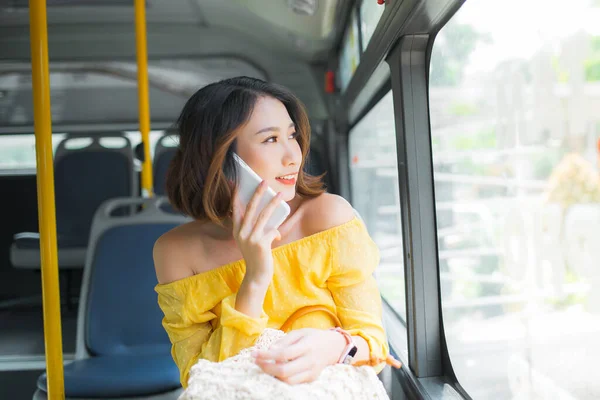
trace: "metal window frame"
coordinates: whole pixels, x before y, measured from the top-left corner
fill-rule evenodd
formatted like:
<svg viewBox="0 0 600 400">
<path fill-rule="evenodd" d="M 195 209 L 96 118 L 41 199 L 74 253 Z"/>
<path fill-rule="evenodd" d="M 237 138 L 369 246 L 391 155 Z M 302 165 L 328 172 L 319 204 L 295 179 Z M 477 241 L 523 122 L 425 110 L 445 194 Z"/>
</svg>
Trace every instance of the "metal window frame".
<svg viewBox="0 0 600 400">
<path fill-rule="evenodd" d="M 391 71 L 397 145 L 398 169 L 402 213 L 404 244 L 404 262 L 405 268 L 409 358 L 409 364 L 417 376 L 422 377 L 438 376 L 443 374 L 441 351 L 440 328 L 441 303 L 440 299 L 437 248 L 437 237 L 434 190 L 433 185 L 433 171 L 429 125 L 426 57 L 429 35 L 405 35 L 387 58 Z"/>
</svg>

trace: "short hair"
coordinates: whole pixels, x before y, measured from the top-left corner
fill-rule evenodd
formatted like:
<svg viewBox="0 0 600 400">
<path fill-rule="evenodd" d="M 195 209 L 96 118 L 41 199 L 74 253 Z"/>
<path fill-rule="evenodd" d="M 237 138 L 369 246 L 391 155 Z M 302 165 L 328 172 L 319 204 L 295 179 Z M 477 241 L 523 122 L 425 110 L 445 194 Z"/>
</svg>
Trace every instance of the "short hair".
<svg viewBox="0 0 600 400">
<path fill-rule="evenodd" d="M 207 85 L 199 90 L 186 102 L 175 126 L 180 139 L 177 151 L 170 164 L 166 179 L 166 189 L 169 200 L 175 209 L 197 220 L 210 221 L 221 225 L 223 220 L 231 215 L 235 185 L 230 184 L 231 180 L 237 181 L 237 168 L 232 156 L 235 149 L 237 129 L 250 119 L 255 105 L 260 98 L 269 97 L 279 100 L 283 103 L 296 127 L 298 141 L 302 154 L 302 163 L 298 174 L 296 192 L 301 196 L 310 198 L 315 197 L 324 192 L 322 176 L 311 176 L 303 170 L 310 148 L 310 126 L 305 107 L 297 97 L 283 86 L 248 77 L 235 77 Z"/>
</svg>

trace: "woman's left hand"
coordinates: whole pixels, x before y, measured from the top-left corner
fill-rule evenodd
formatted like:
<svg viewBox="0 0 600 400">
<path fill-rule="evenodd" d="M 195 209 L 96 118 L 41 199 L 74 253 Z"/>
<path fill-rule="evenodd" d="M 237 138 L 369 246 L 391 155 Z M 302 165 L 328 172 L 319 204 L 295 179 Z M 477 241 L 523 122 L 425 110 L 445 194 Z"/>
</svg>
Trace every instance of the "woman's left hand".
<svg viewBox="0 0 600 400">
<path fill-rule="evenodd" d="M 307 328 L 292 331 L 275 343 L 267 350 L 258 350 L 253 353 L 257 365 L 265 372 L 289 384 L 296 384 L 314 381 L 326 366 L 336 364 L 346 344 L 344 337 L 336 331 Z"/>
</svg>

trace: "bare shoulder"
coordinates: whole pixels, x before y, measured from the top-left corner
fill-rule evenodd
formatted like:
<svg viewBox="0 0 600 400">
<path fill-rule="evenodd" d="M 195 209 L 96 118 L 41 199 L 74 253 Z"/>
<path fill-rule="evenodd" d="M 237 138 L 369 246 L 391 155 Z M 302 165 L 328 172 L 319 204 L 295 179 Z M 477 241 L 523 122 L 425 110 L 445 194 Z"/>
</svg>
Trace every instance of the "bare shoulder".
<svg viewBox="0 0 600 400">
<path fill-rule="evenodd" d="M 315 198 L 308 200 L 305 207 L 304 224 L 307 233 L 311 234 L 330 229 L 348 222 L 355 218 L 354 210 L 348 201 L 342 197 L 337 195 L 324 193 Z"/>
<path fill-rule="evenodd" d="M 194 275 L 193 261 L 198 255 L 202 248 L 201 244 L 202 240 L 193 226 L 193 223 L 188 223 L 176 227 L 162 235 L 154 244 L 153 253 L 154 262 L 158 283 L 163 284 L 168 283 Z"/>
</svg>

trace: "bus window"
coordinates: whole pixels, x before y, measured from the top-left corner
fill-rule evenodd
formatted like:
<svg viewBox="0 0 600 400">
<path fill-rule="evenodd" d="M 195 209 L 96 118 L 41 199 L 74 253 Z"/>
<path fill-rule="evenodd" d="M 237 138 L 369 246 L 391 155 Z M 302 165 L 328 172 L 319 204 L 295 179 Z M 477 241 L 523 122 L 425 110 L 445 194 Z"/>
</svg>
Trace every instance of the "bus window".
<svg viewBox="0 0 600 400">
<path fill-rule="evenodd" d="M 35 134 L 24 134 L 20 135 L 0 135 L 0 175 L 15 175 L 26 174 L 30 175 L 35 174 L 36 165 L 35 146 Z M 164 135 L 164 131 L 150 131 L 150 145 L 151 157 L 154 158 L 154 151 L 158 140 Z M 133 148 L 141 142 L 141 134 L 137 131 L 128 131 L 123 134 L 131 141 Z M 63 140 L 66 135 L 62 133 L 53 134 L 53 150 L 55 151 L 59 143 Z M 137 169 L 141 169 L 141 164 L 139 160 L 134 160 Z M 110 138 L 107 143 L 103 143 L 103 145 L 110 147 Z M 174 146 L 176 143 L 176 137 L 173 137 Z"/>
<path fill-rule="evenodd" d="M 23 174 L 34 175 L 36 167 L 35 138 L 35 134 L 25 134 L 21 135 L 0 135 L 0 175 L 18 175 Z M 53 151 L 55 151 L 57 146 L 63 140 L 65 134 L 52 134 L 52 139 Z"/>
<path fill-rule="evenodd" d="M 597 1 L 543 2 L 532 0 L 467 2 L 438 34 L 432 52 L 429 90 L 443 321 L 450 358 L 459 382 L 473 398 L 600 398 L 596 366 L 600 353 L 600 189 L 598 142 L 600 135 L 600 5 Z"/>
<path fill-rule="evenodd" d="M 337 84 L 343 92 L 348 85 L 358 65 L 360 57 L 360 51 L 358 36 L 359 29 L 358 24 L 357 13 L 353 11 L 350 18 L 350 22 L 347 27 L 344 36 L 340 53 L 338 71 L 337 76 L 338 80 Z"/>
<path fill-rule="evenodd" d="M 349 141 L 351 188 L 352 196 L 352 204 L 362 217 L 370 233 L 380 250 L 381 261 L 376 276 L 382 295 L 401 317 L 406 322 L 405 286 L 402 241 L 402 225 L 400 207 L 395 130 L 392 92 L 390 90 L 360 121 L 350 132 Z"/>
<path fill-rule="evenodd" d="M 360 61 L 361 54 L 365 51 L 372 36 L 385 9 L 384 5 L 380 5 L 375 2 L 367 0 L 363 0 L 357 8 L 352 10 L 342 41 L 339 56 L 339 61 L 337 77 L 337 85 L 342 91 L 345 91 L 357 68 Z"/>
<path fill-rule="evenodd" d="M 361 35 L 363 51 L 367 48 L 369 42 L 382 15 L 385 9 L 385 5 L 378 5 L 373 1 L 367 0 L 363 0 L 360 5 Z"/>
</svg>

